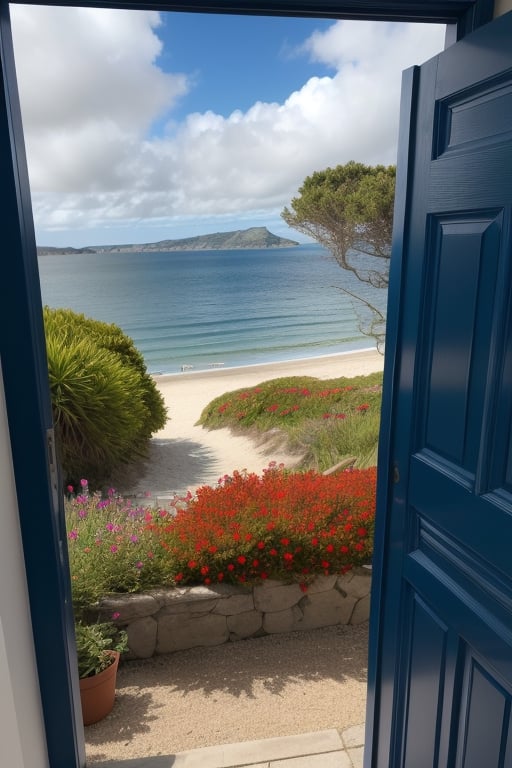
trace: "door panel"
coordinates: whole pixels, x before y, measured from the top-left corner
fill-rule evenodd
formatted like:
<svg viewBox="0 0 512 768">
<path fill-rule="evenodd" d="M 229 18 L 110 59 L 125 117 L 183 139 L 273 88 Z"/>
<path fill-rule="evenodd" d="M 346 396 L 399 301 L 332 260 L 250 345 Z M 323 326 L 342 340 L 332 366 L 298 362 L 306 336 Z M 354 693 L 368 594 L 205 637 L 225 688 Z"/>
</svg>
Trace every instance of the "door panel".
<svg viewBox="0 0 512 768">
<path fill-rule="evenodd" d="M 404 768 L 496 768 L 511 767 L 512 641 L 512 235 L 512 14 L 506 15 L 466 38 L 415 71 L 405 217 L 395 223 L 395 239 L 403 243 L 402 272 L 396 284 L 390 283 L 390 303 L 401 295 L 395 339 L 389 340 L 394 359 L 385 365 L 385 388 L 392 389 L 389 412 L 381 415 L 392 424 L 389 443 L 381 443 L 379 466 L 379 515 L 377 539 L 384 542 L 381 571 L 375 580 L 371 627 L 381 627 L 377 641 L 371 640 L 371 670 L 377 670 L 369 686 L 376 691 L 367 732 L 365 766 Z"/>
</svg>

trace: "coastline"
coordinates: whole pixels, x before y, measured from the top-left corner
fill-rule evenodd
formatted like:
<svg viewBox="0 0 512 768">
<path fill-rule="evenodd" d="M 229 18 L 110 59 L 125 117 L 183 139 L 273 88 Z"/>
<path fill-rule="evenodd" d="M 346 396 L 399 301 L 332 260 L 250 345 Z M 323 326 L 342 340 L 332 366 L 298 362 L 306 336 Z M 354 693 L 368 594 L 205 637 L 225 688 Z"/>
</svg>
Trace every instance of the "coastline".
<svg viewBox="0 0 512 768">
<path fill-rule="evenodd" d="M 273 361 L 262 363 L 249 363 L 245 365 L 233 366 L 213 366 L 206 369 L 188 369 L 176 372 L 160 373 L 149 373 L 159 386 L 171 379 L 197 379 L 205 377 L 241 377 L 246 374 L 248 379 L 251 374 L 263 374 L 272 373 L 272 378 L 291 375 L 309 375 L 322 378 L 344 376 L 350 377 L 360 375 L 383 369 L 384 357 L 374 348 L 366 348 L 358 350 L 352 350 L 303 358 Z M 343 372 L 333 372 L 333 367 L 338 364 Z"/>
<path fill-rule="evenodd" d="M 300 456 L 288 454 L 277 446 L 261 446 L 248 436 L 233 435 L 228 429 L 207 430 L 196 424 L 202 411 L 211 400 L 229 391 L 256 386 L 264 381 L 293 376 L 309 376 L 323 380 L 344 377 L 350 378 L 383 370 L 384 358 L 375 348 L 299 360 L 265 363 L 234 368 L 221 368 L 153 376 L 168 410 L 169 421 L 151 440 L 148 458 L 120 480 L 113 479 L 113 484 L 122 494 L 139 498 L 145 497 L 164 505 L 176 494 L 193 493 L 200 485 L 215 485 L 220 477 L 236 470 L 260 473 L 273 461 L 290 469 L 300 460 Z"/>
</svg>

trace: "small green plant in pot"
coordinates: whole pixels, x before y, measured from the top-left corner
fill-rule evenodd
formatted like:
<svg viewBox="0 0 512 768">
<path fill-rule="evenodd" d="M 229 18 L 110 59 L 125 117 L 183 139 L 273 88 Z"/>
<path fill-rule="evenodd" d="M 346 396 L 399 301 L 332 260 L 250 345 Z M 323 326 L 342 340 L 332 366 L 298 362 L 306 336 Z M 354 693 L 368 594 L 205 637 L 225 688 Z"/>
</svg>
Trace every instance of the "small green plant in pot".
<svg viewBox="0 0 512 768">
<path fill-rule="evenodd" d="M 121 653 L 127 649 L 127 633 L 123 630 L 118 630 L 113 623 L 107 622 L 88 624 L 78 621 L 75 626 L 75 631 L 82 711 L 84 725 L 90 725 L 102 719 L 112 710 L 114 704 L 117 670 Z"/>
</svg>

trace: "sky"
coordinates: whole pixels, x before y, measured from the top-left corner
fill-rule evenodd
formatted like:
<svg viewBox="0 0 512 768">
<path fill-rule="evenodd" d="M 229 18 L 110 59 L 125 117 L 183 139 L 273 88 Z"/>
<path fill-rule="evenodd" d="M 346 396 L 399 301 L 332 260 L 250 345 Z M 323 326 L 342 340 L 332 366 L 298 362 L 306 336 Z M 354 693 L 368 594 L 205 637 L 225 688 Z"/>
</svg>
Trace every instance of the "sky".
<svg viewBox="0 0 512 768">
<path fill-rule="evenodd" d="M 280 215 L 310 173 L 353 160 L 371 165 L 395 165 L 402 70 L 427 60 L 443 49 L 445 27 L 438 25 L 199 14 L 11 5 L 11 16 L 37 244 L 56 247 L 150 242 L 266 225 L 274 234 L 304 242 L 306 238 L 286 225 Z"/>
</svg>

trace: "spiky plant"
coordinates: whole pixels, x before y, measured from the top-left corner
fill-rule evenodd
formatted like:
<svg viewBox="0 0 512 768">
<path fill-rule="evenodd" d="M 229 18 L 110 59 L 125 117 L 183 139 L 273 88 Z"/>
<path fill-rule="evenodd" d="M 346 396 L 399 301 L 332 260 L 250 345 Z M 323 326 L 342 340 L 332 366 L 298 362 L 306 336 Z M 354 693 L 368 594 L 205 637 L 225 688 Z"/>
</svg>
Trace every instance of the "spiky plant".
<svg viewBox="0 0 512 768">
<path fill-rule="evenodd" d="M 118 327 L 95 321 L 67 310 L 51 310 L 45 307 L 45 328 L 50 389 L 56 438 L 65 482 L 76 484 L 79 478 L 87 477 L 92 487 L 101 486 L 115 469 L 145 455 L 151 435 L 166 423 L 166 411 L 163 400 L 133 344 Z"/>
</svg>

